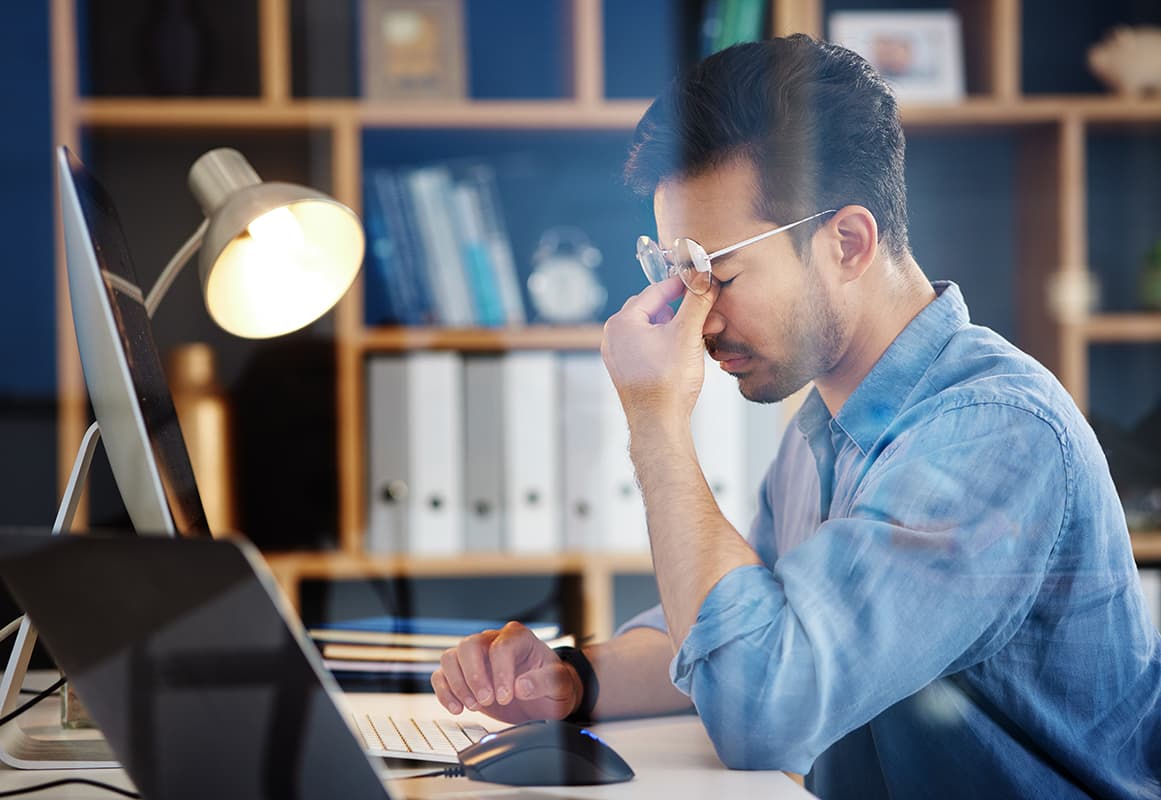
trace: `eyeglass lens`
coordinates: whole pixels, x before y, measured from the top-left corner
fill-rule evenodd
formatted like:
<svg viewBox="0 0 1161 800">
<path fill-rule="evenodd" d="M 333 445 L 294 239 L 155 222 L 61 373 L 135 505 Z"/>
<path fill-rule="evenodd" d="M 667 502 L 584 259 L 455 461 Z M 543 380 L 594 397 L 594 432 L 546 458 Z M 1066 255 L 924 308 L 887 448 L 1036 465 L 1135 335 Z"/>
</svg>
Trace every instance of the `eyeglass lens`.
<svg viewBox="0 0 1161 800">
<path fill-rule="evenodd" d="M 653 240 L 644 235 L 638 238 L 637 257 L 648 280 L 652 283 L 659 283 L 675 274 L 680 277 L 685 286 L 698 295 L 706 293 L 710 288 L 712 281 L 709 258 L 704 249 L 697 242 L 687 238 L 677 239 L 671 251 L 663 251 Z"/>
</svg>

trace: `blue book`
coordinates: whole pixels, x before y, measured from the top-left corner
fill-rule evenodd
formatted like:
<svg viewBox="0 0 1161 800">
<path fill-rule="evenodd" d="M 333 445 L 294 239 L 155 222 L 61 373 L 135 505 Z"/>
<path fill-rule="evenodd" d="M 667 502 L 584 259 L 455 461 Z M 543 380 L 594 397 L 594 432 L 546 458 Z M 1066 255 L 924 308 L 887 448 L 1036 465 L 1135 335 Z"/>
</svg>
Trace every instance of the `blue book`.
<svg viewBox="0 0 1161 800">
<path fill-rule="evenodd" d="M 393 171 L 381 171 L 377 180 L 379 199 L 398 249 L 398 275 L 400 283 L 402 324 L 413 325 L 428 325 L 436 322 L 430 287 L 428 281 L 426 258 L 412 208 L 400 174 Z"/>
<path fill-rule="evenodd" d="M 456 223 L 458 240 L 476 311 L 476 323 L 485 326 L 499 326 L 506 323 L 505 313 L 498 283 L 491 261 L 485 236 L 479 196 L 475 186 L 467 183 L 458 183 L 450 189 L 450 200 Z"/>
<path fill-rule="evenodd" d="M 402 324 L 404 310 L 401 306 L 397 288 L 399 268 L 397 243 L 391 236 L 388 230 L 384 210 L 380 203 L 375 186 L 376 178 L 368 173 L 364 180 L 364 212 L 363 217 L 367 240 L 367 251 L 365 257 L 365 318 L 368 325 Z"/>
</svg>

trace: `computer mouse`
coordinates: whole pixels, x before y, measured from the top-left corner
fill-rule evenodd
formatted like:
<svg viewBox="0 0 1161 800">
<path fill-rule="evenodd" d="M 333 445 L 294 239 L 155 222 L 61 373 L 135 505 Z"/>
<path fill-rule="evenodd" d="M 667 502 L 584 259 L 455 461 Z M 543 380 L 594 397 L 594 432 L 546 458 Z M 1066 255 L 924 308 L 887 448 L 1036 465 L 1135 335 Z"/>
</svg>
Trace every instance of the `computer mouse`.
<svg viewBox="0 0 1161 800">
<path fill-rule="evenodd" d="M 624 782 L 634 778 L 634 772 L 620 755 L 588 728 L 562 721 L 548 720 L 527 721 L 490 734 L 458 753 L 466 777 L 470 779 L 517 786 L 584 785 Z"/>
</svg>

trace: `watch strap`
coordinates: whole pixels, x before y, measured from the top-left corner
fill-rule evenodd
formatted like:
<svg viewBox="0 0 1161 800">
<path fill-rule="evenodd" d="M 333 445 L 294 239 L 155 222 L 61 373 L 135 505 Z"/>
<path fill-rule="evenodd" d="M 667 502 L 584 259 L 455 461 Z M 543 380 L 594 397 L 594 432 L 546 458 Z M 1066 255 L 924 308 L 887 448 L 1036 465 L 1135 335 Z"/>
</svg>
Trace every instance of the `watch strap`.
<svg viewBox="0 0 1161 800">
<path fill-rule="evenodd" d="M 595 707 L 599 694 L 599 684 L 595 671 L 588 659 L 580 649 L 570 646 L 562 646 L 553 648 L 561 661 L 573 667 L 576 671 L 581 681 L 582 687 L 582 695 L 580 703 L 576 710 L 566 717 L 565 721 L 577 724 L 587 724 L 592 721 L 592 712 Z"/>
</svg>

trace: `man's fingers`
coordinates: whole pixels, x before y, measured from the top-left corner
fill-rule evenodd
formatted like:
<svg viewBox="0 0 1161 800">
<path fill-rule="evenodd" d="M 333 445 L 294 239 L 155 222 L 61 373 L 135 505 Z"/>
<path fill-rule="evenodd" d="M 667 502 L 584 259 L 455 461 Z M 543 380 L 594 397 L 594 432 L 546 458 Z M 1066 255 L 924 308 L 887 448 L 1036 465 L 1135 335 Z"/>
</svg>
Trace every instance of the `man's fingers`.
<svg viewBox="0 0 1161 800">
<path fill-rule="evenodd" d="M 459 703 L 468 708 L 474 710 L 479 706 L 477 699 L 468 686 L 460 666 L 457 648 L 452 648 L 442 654 L 440 660 L 440 669 L 450 692 Z"/>
<path fill-rule="evenodd" d="M 674 276 L 658 283 L 652 284 L 626 302 L 624 309 L 634 307 L 637 312 L 647 317 L 650 322 L 657 322 L 657 316 L 672 302 L 681 296 L 685 289 L 684 285 L 678 277 Z"/>
<path fill-rule="evenodd" d="M 517 665 L 527 662 L 535 656 L 538 648 L 546 647 L 525 626 L 515 622 L 509 622 L 501 631 L 489 648 L 489 656 L 496 699 L 501 705 L 507 705 L 513 698 L 513 686 Z"/>
<path fill-rule="evenodd" d="M 431 684 L 438 700 L 451 714 L 458 714 L 463 711 L 464 706 L 455 695 L 452 691 L 442 669 L 434 671 L 431 677 Z"/>
<path fill-rule="evenodd" d="M 490 644 L 498 633 L 493 630 L 465 638 L 455 649 L 463 677 L 475 700 L 482 706 L 490 705 L 494 700 L 494 692 L 490 667 L 488 660 Z M 464 703 L 470 708 L 475 709 L 471 703 Z"/>
</svg>

